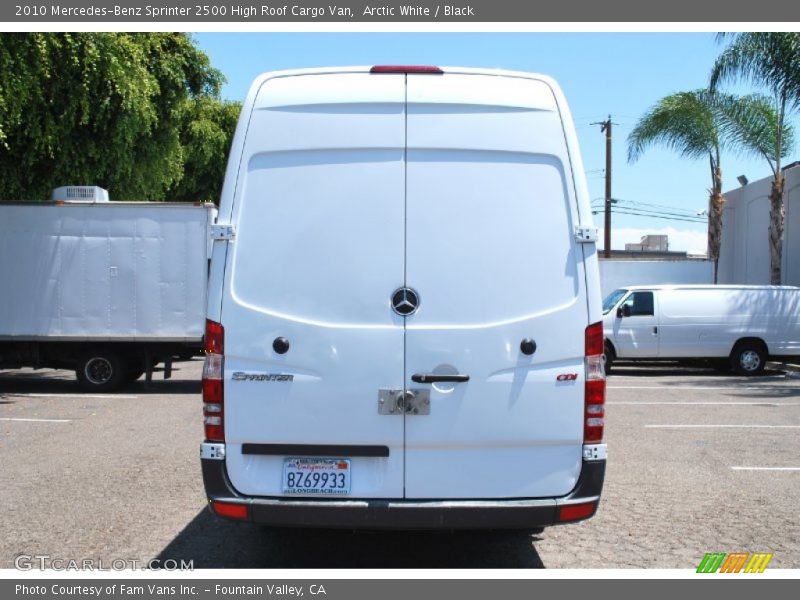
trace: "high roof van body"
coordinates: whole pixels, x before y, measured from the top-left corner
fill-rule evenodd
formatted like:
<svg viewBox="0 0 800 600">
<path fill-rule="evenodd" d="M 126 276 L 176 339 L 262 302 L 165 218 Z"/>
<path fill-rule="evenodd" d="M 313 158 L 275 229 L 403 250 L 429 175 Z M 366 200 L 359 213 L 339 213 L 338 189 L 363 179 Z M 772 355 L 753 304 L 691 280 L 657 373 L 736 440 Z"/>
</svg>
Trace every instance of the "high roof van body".
<svg viewBox="0 0 800 600">
<path fill-rule="evenodd" d="M 587 518 L 595 513 L 603 482 L 606 448 L 602 441 L 605 386 L 602 364 L 602 315 L 594 229 L 574 127 L 562 93 L 553 79 L 533 74 L 455 68 L 359 67 L 267 73 L 255 81 L 245 101 L 231 151 L 212 252 L 204 376 L 205 442 L 200 446 L 205 486 L 213 511 L 222 516 L 271 524 L 359 528 L 535 528 Z"/>
</svg>

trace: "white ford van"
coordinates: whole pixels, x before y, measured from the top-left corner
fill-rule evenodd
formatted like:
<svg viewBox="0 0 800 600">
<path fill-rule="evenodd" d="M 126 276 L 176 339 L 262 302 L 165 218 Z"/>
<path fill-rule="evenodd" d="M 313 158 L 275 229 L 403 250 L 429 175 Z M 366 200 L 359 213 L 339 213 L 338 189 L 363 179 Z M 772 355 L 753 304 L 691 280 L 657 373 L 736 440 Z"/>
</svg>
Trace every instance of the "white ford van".
<svg viewBox="0 0 800 600">
<path fill-rule="evenodd" d="M 603 302 L 607 367 L 615 360 L 711 360 L 721 367 L 729 367 L 739 374 L 751 375 L 762 372 L 768 358 L 782 358 L 800 355 L 800 288 L 783 286 L 683 285 L 662 285 L 658 286 L 631 286 L 613 291 Z"/>
<path fill-rule="evenodd" d="M 594 231 L 574 127 L 560 89 L 547 77 L 521 73 L 428 67 L 366 67 L 268 73 L 256 79 L 244 104 L 233 143 L 213 239 L 203 389 L 205 438 L 200 451 L 205 486 L 212 510 L 220 516 L 269 524 L 357 528 L 536 528 L 591 517 L 596 511 L 605 471 L 603 339 L 600 292 Z"/>
</svg>

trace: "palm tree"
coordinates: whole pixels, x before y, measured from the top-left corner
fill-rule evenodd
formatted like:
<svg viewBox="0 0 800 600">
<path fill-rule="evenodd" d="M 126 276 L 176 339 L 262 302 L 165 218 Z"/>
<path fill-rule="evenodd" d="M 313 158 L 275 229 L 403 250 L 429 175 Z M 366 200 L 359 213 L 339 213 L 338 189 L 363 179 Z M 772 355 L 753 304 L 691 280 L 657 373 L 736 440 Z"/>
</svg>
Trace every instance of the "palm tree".
<svg viewBox="0 0 800 600">
<path fill-rule="evenodd" d="M 732 34 L 733 40 L 717 59 L 712 71 L 710 85 L 715 90 L 721 82 L 741 80 L 764 87 L 773 94 L 776 111 L 776 130 L 782 133 L 788 113 L 800 107 L 800 32 L 749 32 Z M 778 134 L 768 160 L 773 176 L 770 195 L 770 215 L 769 240 L 771 263 L 771 284 L 781 284 L 782 244 L 785 212 L 783 200 L 784 180 L 780 162 L 792 147 L 792 140 Z M 724 40 L 728 34 L 719 34 L 718 39 Z"/>
<path fill-rule="evenodd" d="M 722 216 L 725 200 L 722 190 L 721 150 L 726 149 L 768 155 L 777 134 L 775 127 L 775 112 L 769 100 L 761 95 L 739 96 L 717 93 L 705 89 L 672 94 L 661 99 L 638 121 L 628 138 L 628 161 L 633 162 L 639 159 L 646 149 L 654 145 L 662 145 L 676 151 L 683 157 L 693 159 L 709 158 L 711 184 L 709 191 L 708 230 L 708 258 L 714 262 L 714 282 L 716 283 L 722 227 Z M 784 131 L 784 136 L 792 133 Z"/>
</svg>

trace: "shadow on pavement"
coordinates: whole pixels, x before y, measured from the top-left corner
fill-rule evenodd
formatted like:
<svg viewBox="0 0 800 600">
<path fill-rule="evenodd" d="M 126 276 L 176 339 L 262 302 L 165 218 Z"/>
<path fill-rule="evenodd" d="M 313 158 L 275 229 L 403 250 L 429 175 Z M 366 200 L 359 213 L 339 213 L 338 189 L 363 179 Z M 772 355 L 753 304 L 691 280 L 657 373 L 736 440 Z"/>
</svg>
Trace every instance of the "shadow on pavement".
<svg viewBox="0 0 800 600">
<path fill-rule="evenodd" d="M 150 384 L 146 384 L 143 377 L 131 384 L 119 390 L 122 393 L 153 394 L 199 394 L 202 390 L 201 380 L 165 380 L 155 377 L 161 377 L 160 372 L 154 372 L 153 379 Z"/>
<path fill-rule="evenodd" d="M 162 561 L 169 559 L 193 561 L 194 568 L 544 568 L 543 564 L 533 545 L 539 538 L 523 532 L 354 532 L 347 530 L 317 530 L 272 528 L 223 520 L 203 509 L 157 557 Z"/>
<path fill-rule="evenodd" d="M 720 371 L 708 366 L 684 365 L 672 363 L 621 363 L 615 362 L 610 377 L 619 376 L 648 378 L 667 377 L 712 377 L 722 385 L 728 385 L 733 381 L 755 382 L 755 383 L 764 381 L 771 377 L 780 377 L 782 381 L 785 375 L 783 371 L 766 369 L 761 375 L 748 377 L 735 374 L 728 371 Z"/>
<path fill-rule="evenodd" d="M 64 394 L 76 394 L 82 393 L 74 376 L 65 371 L 43 370 L 35 373 L 14 371 L 0 371 L 0 396 L 9 395 L 31 393 Z"/>
<path fill-rule="evenodd" d="M 72 372 L 64 370 L 43 369 L 35 372 L 10 370 L 6 371 L 0 371 L 0 399 L 6 395 L 38 393 L 73 395 L 79 395 L 85 392 L 79 386 L 77 380 Z M 191 380 L 163 379 L 163 367 L 157 367 L 153 372 L 153 378 L 150 384 L 146 384 L 143 376 L 139 379 L 116 390 L 111 394 L 197 394 L 201 392 L 201 379 Z M 182 363 L 176 363 L 173 367 L 173 377 L 181 371 Z"/>
<path fill-rule="evenodd" d="M 777 386 L 767 387 L 759 389 L 749 389 L 738 392 L 734 392 L 727 394 L 733 397 L 739 397 L 753 399 L 765 399 L 763 400 L 786 398 L 795 398 L 800 397 L 800 388 L 796 387 Z"/>
</svg>

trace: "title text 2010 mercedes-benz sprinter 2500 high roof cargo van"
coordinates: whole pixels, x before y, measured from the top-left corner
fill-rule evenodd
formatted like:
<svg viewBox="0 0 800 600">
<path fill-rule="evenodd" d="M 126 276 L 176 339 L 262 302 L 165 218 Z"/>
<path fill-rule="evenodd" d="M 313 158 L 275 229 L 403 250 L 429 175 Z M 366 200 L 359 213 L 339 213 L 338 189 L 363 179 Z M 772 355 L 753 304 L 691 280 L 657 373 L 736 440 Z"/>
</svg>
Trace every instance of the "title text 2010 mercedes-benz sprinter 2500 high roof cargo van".
<svg viewBox="0 0 800 600">
<path fill-rule="evenodd" d="M 589 518 L 598 506 L 605 466 L 601 304 L 594 231 L 574 127 L 560 89 L 550 78 L 522 73 L 427 67 L 369 67 L 269 73 L 256 79 L 245 102 L 231 150 L 212 254 L 203 390 L 205 433 L 201 456 L 205 486 L 213 511 L 222 516 L 270 524 L 359 528 L 534 528 Z"/>
</svg>

